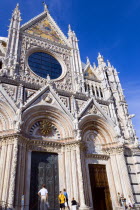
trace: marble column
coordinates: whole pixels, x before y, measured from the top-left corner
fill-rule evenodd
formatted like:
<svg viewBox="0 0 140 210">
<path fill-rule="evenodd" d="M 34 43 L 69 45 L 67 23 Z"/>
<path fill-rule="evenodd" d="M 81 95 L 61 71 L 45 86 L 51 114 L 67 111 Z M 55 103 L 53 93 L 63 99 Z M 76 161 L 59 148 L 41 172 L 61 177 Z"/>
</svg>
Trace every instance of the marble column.
<svg viewBox="0 0 140 210">
<path fill-rule="evenodd" d="M 111 197 L 112 205 L 113 209 L 115 210 L 116 208 L 117 205 L 118 207 L 118 202 L 117 191 L 115 185 L 115 181 L 116 177 L 114 177 L 113 172 L 113 170 L 111 164 L 111 159 L 109 158 L 107 162 L 106 167 L 107 174 L 109 187 Z"/>
<path fill-rule="evenodd" d="M 13 208 L 14 203 L 15 189 L 16 173 L 17 169 L 16 171 L 17 167 L 17 163 L 18 147 L 18 141 L 17 137 L 14 141 L 13 153 L 12 164 L 11 169 L 11 173 L 10 173 L 11 175 L 9 185 L 9 196 L 8 200 L 9 206 L 7 207 L 12 208 Z"/>
<path fill-rule="evenodd" d="M 89 209 L 88 205 L 87 207 L 85 203 L 84 186 L 83 177 L 82 173 L 81 160 L 80 149 L 80 145 L 77 145 L 76 148 L 76 154 L 77 164 L 78 174 L 79 188 L 80 202 L 80 208 L 81 210 L 88 209 Z"/>
<path fill-rule="evenodd" d="M 121 179 L 123 189 L 124 195 L 128 201 L 129 196 L 131 196 L 132 203 L 133 201 L 134 203 L 134 199 L 132 190 L 129 177 L 127 168 L 124 155 L 123 152 L 120 153 L 116 155 L 118 166 Z"/>
<path fill-rule="evenodd" d="M 26 151 L 26 167 L 25 171 L 26 169 L 25 176 L 25 187 L 24 191 L 25 201 L 25 210 L 29 210 L 30 193 L 30 182 L 31 168 L 31 156 L 32 152 L 30 151 Z"/>
</svg>

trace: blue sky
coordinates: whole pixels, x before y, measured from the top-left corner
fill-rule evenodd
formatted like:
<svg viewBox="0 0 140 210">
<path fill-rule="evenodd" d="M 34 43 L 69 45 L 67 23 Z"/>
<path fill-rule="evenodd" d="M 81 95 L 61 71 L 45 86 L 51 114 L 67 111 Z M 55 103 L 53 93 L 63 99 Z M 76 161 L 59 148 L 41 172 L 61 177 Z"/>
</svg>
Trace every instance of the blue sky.
<svg viewBox="0 0 140 210">
<path fill-rule="evenodd" d="M 124 91 L 128 104 L 130 114 L 136 114 L 136 116 L 133 120 L 133 123 L 137 132 L 137 136 L 140 136 L 140 67 L 139 66 L 140 60 L 140 0 L 119 0 L 115 1 L 111 0 L 87 0 L 89 1 L 81 0 L 46 0 L 46 2 L 49 6 L 50 13 L 65 34 L 67 34 L 67 27 L 69 23 L 74 31 L 75 31 L 79 40 L 79 44 L 82 60 L 85 62 L 87 55 L 91 62 L 97 62 L 96 58 L 99 51 L 104 56 L 105 60 L 109 59 L 113 66 L 117 68 Z M 17 0 L 2 0 L 0 10 L 0 36 L 7 36 L 7 31 L 12 11 L 18 2 L 20 5 L 22 19 L 22 23 L 24 23 L 43 11 L 42 0 Z"/>
</svg>

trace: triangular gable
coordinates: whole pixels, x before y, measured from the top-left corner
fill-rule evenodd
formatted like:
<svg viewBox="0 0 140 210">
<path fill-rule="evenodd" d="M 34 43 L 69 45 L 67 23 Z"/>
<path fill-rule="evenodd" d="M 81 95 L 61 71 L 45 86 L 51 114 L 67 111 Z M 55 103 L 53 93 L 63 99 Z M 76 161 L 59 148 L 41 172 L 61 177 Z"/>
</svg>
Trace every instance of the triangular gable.
<svg viewBox="0 0 140 210">
<path fill-rule="evenodd" d="M 5 100 L 14 111 L 16 112 L 18 108 L 17 107 L 14 102 L 4 89 L 0 83 L 0 95 L 1 93 L 0 99 Z"/>
<path fill-rule="evenodd" d="M 23 31 L 29 34 L 33 35 L 37 37 L 41 37 L 41 38 L 49 40 L 53 42 L 60 43 L 58 44 L 66 45 L 70 47 L 70 45 L 66 37 L 58 26 L 50 15 L 47 11 L 44 11 L 44 12 L 32 19 L 28 22 L 21 26 L 21 31 Z"/>
<path fill-rule="evenodd" d="M 56 107 L 62 111 L 66 114 L 73 120 L 73 117 L 71 113 L 70 112 L 70 111 L 64 104 L 61 100 L 58 95 L 53 89 L 51 86 L 52 85 L 48 85 L 44 87 L 39 90 L 30 97 L 23 106 L 22 109 L 23 111 L 30 107 L 38 104 L 39 105 L 48 105 Z M 49 100 L 50 98 L 50 102 Z"/>
<path fill-rule="evenodd" d="M 96 102 L 93 98 L 89 99 L 84 105 L 83 109 L 81 109 L 81 111 L 78 115 L 79 120 L 83 115 L 90 114 L 98 115 L 98 116 L 102 117 L 112 124 L 114 125 L 114 123 L 110 118 L 104 111 L 100 106 L 100 104 Z"/>
<path fill-rule="evenodd" d="M 100 81 L 98 78 L 98 77 L 95 72 L 93 68 L 90 64 L 91 63 L 87 63 L 87 64 L 84 69 L 84 76 L 88 79 L 95 80 L 96 81 Z"/>
</svg>

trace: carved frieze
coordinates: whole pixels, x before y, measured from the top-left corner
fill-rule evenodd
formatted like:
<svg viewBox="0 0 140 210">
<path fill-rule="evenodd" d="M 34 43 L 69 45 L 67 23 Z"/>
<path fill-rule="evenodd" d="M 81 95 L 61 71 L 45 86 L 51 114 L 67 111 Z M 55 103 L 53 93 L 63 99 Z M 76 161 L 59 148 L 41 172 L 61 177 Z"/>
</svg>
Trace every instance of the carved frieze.
<svg viewBox="0 0 140 210">
<path fill-rule="evenodd" d="M 27 99 L 35 93 L 36 91 L 29 89 L 26 88 L 25 90 L 26 98 L 24 99 Z"/>
<path fill-rule="evenodd" d="M 62 101 L 67 108 L 70 109 L 69 98 L 64 96 L 60 96 L 61 101 Z"/>
<path fill-rule="evenodd" d="M 83 106 L 85 102 L 86 101 L 80 100 L 77 99 L 76 102 L 78 114 L 81 110 L 81 109 Z"/>
<path fill-rule="evenodd" d="M 87 109 L 86 113 L 89 114 L 94 114 L 99 116 L 104 117 L 102 114 L 94 104 L 93 104 Z"/>
<path fill-rule="evenodd" d="M 15 101 L 16 101 L 16 99 L 17 87 L 13 85 L 7 84 L 2 84 L 3 87 L 9 96 Z"/>
<path fill-rule="evenodd" d="M 110 115 L 109 114 L 108 106 L 102 105 L 100 106 L 103 111 L 106 115 Z"/>
</svg>

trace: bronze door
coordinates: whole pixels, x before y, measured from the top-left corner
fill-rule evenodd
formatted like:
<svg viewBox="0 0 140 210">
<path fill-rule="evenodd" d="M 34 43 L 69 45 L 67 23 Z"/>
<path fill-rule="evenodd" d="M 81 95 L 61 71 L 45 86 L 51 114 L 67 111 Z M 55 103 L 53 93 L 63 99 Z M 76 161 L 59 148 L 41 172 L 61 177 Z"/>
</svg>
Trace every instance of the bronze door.
<svg viewBox="0 0 140 210">
<path fill-rule="evenodd" d="M 42 184 L 45 184 L 48 191 L 48 196 L 50 208 L 48 209 L 52 210 L 59 209 L 58 198 L 59 190 L 59 186 L 58 167 L 58 155 L 53 153 L 37 152 L 32 152 L 31 167 L 31 173 L 30 192 L 30 210 L 39 210 L 40 204 L 40 199 L 38 196 L 38 192 L 41 188 Z"/>
<path fill-rule="evenodd" d="M 89 164 L 90 181 L 91 185 L 92 196 L 93 200 L 93 204 L 94 210 L 112 210 L 112 205 L 110 195 L 109 189 L 107 176 L 106 172 L 106 168 L 105 165 L 91 164 Z"/>
</svg>

